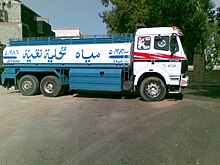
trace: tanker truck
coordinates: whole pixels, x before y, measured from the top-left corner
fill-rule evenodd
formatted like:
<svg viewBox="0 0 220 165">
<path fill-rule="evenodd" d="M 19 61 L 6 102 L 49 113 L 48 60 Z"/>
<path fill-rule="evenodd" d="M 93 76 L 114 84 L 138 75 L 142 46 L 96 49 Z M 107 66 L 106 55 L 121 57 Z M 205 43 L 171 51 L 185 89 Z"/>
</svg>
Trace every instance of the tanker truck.
<svg viewBox="0 0 220 165">
<path fill-rule="evenodd" d="M 148 28 L 138 28 L 134 34 L 100 35 L 73 37 L 45 37 L 14 39 L 10 39 L 9 43 L 3 52 L 3 72 L 1 76 L 2 86 L 8 88 L 13 86 L 20 91 L 20 93 L 26 96 L 30 96 L 40 94 L 50 97 L 61 96 L 67 90 L 100 91 L 122 92 L 123 91 L 138 91 L 145 101 L 162 101 L 168 93 L 179 94 L 182 88 L 188 86 L 189 77 L 185 75 L 188 67 L 187 59 L 182 46 L 180 38 L 182 34 L 181 30 L 176 27 L 154 27 Z"/>
</svg>

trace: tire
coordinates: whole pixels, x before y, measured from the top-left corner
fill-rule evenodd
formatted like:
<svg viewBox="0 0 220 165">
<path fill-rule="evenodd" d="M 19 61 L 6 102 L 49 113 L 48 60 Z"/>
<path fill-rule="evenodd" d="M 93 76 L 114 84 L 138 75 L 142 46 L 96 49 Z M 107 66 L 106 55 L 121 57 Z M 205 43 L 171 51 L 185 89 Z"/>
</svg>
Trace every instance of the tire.
<svg viewBox="0 0 220 165">
<path fill-rule="evenodd" d="M 59 95 L 63 95 L 66 91 L 67 88 L 64 84 L 62 87 L 61 85 L 61 90 L 59 94 Z"/>
<path fill-rule="evenodd" d="M 167 91 L 163 81 L 159 78 L 155 77 L 149 77 L 145 79 L 141 82 L 140 87 L 140 94 L 142 98 L 146 101 L 159 101 L 163 100 L 165 96 Z"/>
<path fill-rule="evenodd" d="M 35 76 L 31 75 L 26 75 L 24 76 L 19 80 L 18 85 L 19 90 L 21 94 L 26 96 L 30 96 L 38 94 L 40 90 L 39 89 L 39 81 Z"/>
<path fill-rule="evenodd" d="M 47 76 L 43 78 L 40 84 L 40 90 L 43 95 L 49 97 L 55 97 L 59 96 L 59 93 L 60 95 L 62 89 L 61 84 L 59 80 L 56 76 Z"/>
</svg>

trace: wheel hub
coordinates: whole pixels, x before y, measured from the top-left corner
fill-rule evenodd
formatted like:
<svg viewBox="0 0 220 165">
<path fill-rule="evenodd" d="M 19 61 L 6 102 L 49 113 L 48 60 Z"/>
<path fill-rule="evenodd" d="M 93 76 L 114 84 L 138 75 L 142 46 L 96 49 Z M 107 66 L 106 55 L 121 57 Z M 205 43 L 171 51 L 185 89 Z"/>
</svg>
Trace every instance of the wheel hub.
<svg viewBox="0 0 220 165">
<path fill-rule="evenodd" d="M 52 93 L 54 90 L 54 85 L 52 83 L 48 83 L 47 85 L 46 83 L 44 90 L 48 93 Z"/>
<path fill-rule="evenodd" d="M 160 88 L 158 84 L 152 83 L 150 84 L 148 84 L 147 89 L 147 95 L 154 98 L 158 96 L 160 93 Z"/>
<path fill-rule="evenodd" d="M 25 81 L 23 84 L 23 89 L 26 91 L 30 91 L 32 89 L 32 85 L 33 85 L 31 81 Z"/>
</svg>

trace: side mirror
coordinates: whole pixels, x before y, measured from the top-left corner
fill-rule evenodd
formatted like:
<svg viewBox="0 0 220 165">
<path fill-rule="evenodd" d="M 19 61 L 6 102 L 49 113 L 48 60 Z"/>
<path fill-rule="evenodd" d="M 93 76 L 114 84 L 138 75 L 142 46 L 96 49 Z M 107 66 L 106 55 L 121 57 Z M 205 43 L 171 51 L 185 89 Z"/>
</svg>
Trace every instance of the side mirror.
<svg viewBox="0 0 220 165">
<path fill-rule="evenodd" d="M 175 56 L 174 55 L 178 50 L 177 36 L 176 34 L 172 34 L 171 37 L 170 41 L 170 45 L 171 57 Z"/>
</svg>

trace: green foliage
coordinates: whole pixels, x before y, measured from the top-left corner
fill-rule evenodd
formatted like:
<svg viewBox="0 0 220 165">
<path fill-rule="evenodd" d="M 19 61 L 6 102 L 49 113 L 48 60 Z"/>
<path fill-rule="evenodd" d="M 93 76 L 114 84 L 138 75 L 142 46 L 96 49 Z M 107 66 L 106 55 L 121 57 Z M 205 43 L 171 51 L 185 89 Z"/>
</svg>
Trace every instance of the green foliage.
<svg viewBox="0 0 220 165">
<path fill-rule="evenodd" d="M 201 52 L 205 49 L 208 38 L 208 29 L 209 19 L 213 14 L 212 9 L 214 6 L 211 0 L 100 0 L 104 6 L 108 6 L 112 5 L 112 9 L 110 11 L 106 11 L 100 14 L 100 16 L 107 27 L 108 33 L 126 33 L 135 32 L 135 27 L 136 23 L 144 23 L 147 27 L 160 26 L 177 26 L 183 31 L 184 35 L 184 40 L 183 45 L 190 61 L 192 61 L 195 51 L 199 51 Z"/>
<path fill-rule="evenodd" d="M 145 22 L 149 14 L 149 10 L 147 5 L 146 4 L 146 0 L 113 0 L 110 2 L 114 5 L 111 11 L 106 11 L 99 15 L 103 20 L 104 23 L 106 23 L 107 27 L 109 33 L 127 33 L 134 32 L 135 30 L 135 25 L 136 23 Z M 103 5 L 107 6 L 108 5 L 110 1 L 107 0 L 103 0 Z"/>
<path fill-rule="evenodd" d="M 220 35 L 219 30 L 220 32 L 220 26 L 218 25 L 218 21 L 220 14 L 220 8 L 217 8 L 217 11 L 213 10 L 209 16 L 209 23 L 207 24 L 208 30 L 207 40 L 206 47 L 204 51 L 204 53 L 206 61 L 206 69 L 210 70 L 214 68 L 214 66 L 219 66 L 220 64 Z"/>
<path fill-rule="evenodd" d="M 220 7 L 218 7 L 216 11 L 217 12 L 216 17 L 216 23 L 218 27 L 218 34 L 220 34 Z"/>
</svg>

